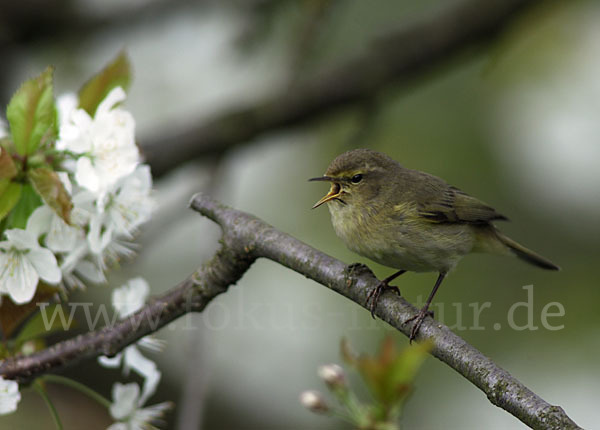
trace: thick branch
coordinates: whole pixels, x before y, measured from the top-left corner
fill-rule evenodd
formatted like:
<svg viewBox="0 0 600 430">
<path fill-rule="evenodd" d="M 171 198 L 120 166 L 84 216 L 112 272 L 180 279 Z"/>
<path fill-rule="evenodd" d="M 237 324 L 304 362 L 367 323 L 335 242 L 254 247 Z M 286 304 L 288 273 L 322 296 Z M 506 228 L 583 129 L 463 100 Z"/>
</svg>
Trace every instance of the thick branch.
<svg viewBox="0 0 600 430">
<path fill-rule="evenodd" d="M 203 195 L 196 195 L 190 206 L 220 225 L 226 233 L 234 236 L 253 256 L 271 259 L 339 293 L 366 308 L 369 293 L 379 282 L 365 265 L 346 265 L 342 262 L 321 252 L 253 217 L 223 206 Z M 430 339 L 434 342 L 433 355 L 450 366 L 483 391 L 493 404 L 504 409 L 531 427 L 537 429 L 576 429 L 580 428 L 568 417 L 562 408 L 548 404 L 506 371 L 443 325 L 428 317 L 420 328 L 417 340 Z M 413 324 L 403 324 L 410 318 L 415 316 L 418 310 L 401 297 L 390 294 L 380 297 L 376 311 L 376 315 L 409 337 Z"/>
<path fill-rule="evenodd" d="M 269 100 L 254 106 L 237 110 L 191 128 L 177 131 L 172 134 L 143 139 L 145 154 L 155 176 L 159 176 L 189 160 L 202 156 L 223 152 L 235 145 L 248 141 L 263 133 L 303 123 L 339 108 L 369 100 L 389 84 L 404 82 L 436 66 L 467 48 L 483 43 L 509 24 L 513 15 L 525 6 L 535 3 L 540 0 L 466 0 L 449 7 L 445 7 L 409 25 L 372 47 L 371 51 L 340 66 L 299 82 Z"/>
<path fill-rule="evenodd" d="M 139 311 L 131 316 L 112 325 L 58 343 L 48 348 L 27 356 L 17 356 L 0 361 L 0 375 L 7 379 L 14 379 L 21 383 L 27 383 L 44 373 L 73 365 L 85 359 L 104 355 L 111 356 L 143 337 L 157 331 L 168 323 L 189 312 L 200 312 L 215 297 L 237 282 L 249 267 L 253 260 L 247 256 L 236 254 L 229 246 L 224 246 L 213 258 L 204 264 L 191 276 L 161 296 L 154 299 Z"/>
<path fill-rule="evenodd" d="M 106 328 L 85 334 L 25 357 L 13 357 L 0 362 L 0 373 L 3 377 L 26 382 L 46 372 L 71 365 L 83 359 L 105 354 L 111 355 L 144 336 L 153 332 L 187 312 L 200 311 L 215 297 L 240 279 L 256 258 L 269 258 L 335 291 L 365 307 L 368 294 L 379 282 L 365 265 L 349 266 L 276 229 L 255 217 L 227 207 L 200 193 L 191 200 L 191 207 L 221 225 L 223 232 L 222 246 L 215 256 L 190 277 L 128 319 Z M 419 332 L 417 340 L 432 339 L 434 343 L 433 355 L 450 366 L 483 391 L 492 403 L 504 409 L 531 427 L 537 429 L 580 429 L 559 406 L 550 405 L 501 368 L 446 327 L 430 318 L 426 318 Z M 411 324 L 402 324 L 417 313 L 417 309 L 400 297 L 389 294 L 381 297 L 376 310 L 378 316 L 406 335 L 410 335 Z"/>
</svg>

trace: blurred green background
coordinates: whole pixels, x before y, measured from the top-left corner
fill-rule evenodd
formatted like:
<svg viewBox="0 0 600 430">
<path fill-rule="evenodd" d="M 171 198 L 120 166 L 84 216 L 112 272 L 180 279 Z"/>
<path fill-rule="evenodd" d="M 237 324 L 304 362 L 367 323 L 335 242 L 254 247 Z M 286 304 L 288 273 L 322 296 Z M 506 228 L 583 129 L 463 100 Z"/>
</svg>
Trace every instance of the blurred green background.
<svg viewBox="0 0 600 430">
<path fill-rule="evenodd" d="M 175 285 L 215 251 L 220 231 L 215 225 L 185 207 L 190 196 L 201 189 L 344 261 L 367 263 L 380 278 L 393 273 L 346 250 L 332 230 L 327 209 L 309 209 L 326 191 L 326 185 L 306 181 L 323 173 L 333 157 L 350 148 L 366 147 L 385 152 L 406 166 L 432 173 L 489 203 L 513 221 L 500 225 L 504 232 L 562 266 L 561 273 L 546 272 L 513 259 L 482 255 L 467 256 L 447 280 L 435 299 L 436 316 L 551 404 L 560 405 L 583 428 L 593 428 L 599 420 L 600 293 L 596 270 L 600 255 L 600 38 L 600 1 L 542 2 L 520 14 L 493 43 L 467 52 L 406 85 L 385 87 L 368 106 L 347 107 L 302 126 L 273 132 L 236 147 L 217 160 L 199 158 L 155 182 L 159 211 L 142 233 L 139 257 L 110 273 L 112 288 L 137 275 L 145 276 L 156 294 Z M 232 1 L 140 1 L 129 3 L 81 0 L 55 4 L 100 25 L 70 32 L 50 21 L 41 37 L 12 33 L 5 21 L 1 95 L 4 105 L 21 81 L 55 64 L 58 93 L 73 91 L 124 47 L 131 57 L 135 75 L 127 106 L 136 119 L 139 142 L 206 120 L 235 107 L 246 106 L 279 93 L 290 82 L 370 50 L 372 41 L 452 2 L 395 0 Z M 345 429 L 345 423 L 305 411 L 297 400 L 300 392 L 311 388 L 327 391 L 316 375 L 317 365 L 340 361 L 339 342 L 344 336 L 360 351 L 372 351 L 389 332 L 403 345 L 409 342 L 363 309 L 323 287 L 270 261 L 258 261 L 238 284 L 212 302 L 203 314 L 186 316 L 157 334 L 169 343 L 164 353 L 152 355 L 164 373 L 161 385 L 149 404 L 172 399 L 178 406 L 169 417 L 168 429 Z M 517 419 L 490 404 L 483 393 L 444 364 L 431 357 L 422 369 L 402 420 L 405 429 L 490 429 L 525 428 Z M 51 392 L 67 429 L 105 428 L 111 420 L 99 406 L 69 390 L 53 388 Z M 49 428 L 53 424 L 40 398 L 27 390 L 17 413 L 0 419 L 0 428 Z M 110 396 L 111 383 L 121 375 L 86 361 L 65 372 Z M 435 280 L 435 274 L 408 274 L 395 281 L 409 302 L 423 301 Z M 509 310 L 518 302 L 527 302 L 531 290 L 534 329 L 516 330 L 508 325 Z M 72 300 L 110 302 L 110 287 L 92 287 Z M 555 331 L 541 326 L 542 309 L 554 301 L 564 308 L 564 315 L 547 318 Z M 35 21 L 54 2 L 41 2 L 21 19 Z M 518 327 L 528 323 L 525 307 L 513 311 Z M 473 307 L 488 303 L 475 329 Z"/>
</svg>

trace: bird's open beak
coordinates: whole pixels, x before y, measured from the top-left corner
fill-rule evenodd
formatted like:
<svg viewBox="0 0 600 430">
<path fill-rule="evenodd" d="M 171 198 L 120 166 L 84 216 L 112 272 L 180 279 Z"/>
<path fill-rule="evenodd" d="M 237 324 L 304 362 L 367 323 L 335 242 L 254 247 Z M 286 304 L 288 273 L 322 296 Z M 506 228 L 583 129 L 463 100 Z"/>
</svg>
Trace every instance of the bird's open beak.
<svg viewBox="0 0 600 430">
<path fill-rule="evenodd" d="M 336 179 L 331 177 L 325 176 L 321 176 L 323 177 L 312 178 L 308 181 L 327 181 L 332 182 L 330 191 L 315 204 L 311 209 L 314 209 L 327 202 L 340 196 L 341 190 L 339 183 L 333 182 Z"/>
</svg>

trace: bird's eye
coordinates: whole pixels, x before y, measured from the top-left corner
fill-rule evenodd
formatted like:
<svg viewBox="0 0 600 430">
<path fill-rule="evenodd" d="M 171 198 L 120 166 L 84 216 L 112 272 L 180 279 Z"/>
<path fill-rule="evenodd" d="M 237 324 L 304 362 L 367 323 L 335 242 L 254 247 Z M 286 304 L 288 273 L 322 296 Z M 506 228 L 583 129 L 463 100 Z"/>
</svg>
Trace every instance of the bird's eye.
<svg viewBox="0 0 600 430">
<path fill-rule="evenodd" d="M 359 183 L 363 178 L 362 174 L 356 174 L 351 178 L 351 182 L 355 184 Z"/>
</svg>

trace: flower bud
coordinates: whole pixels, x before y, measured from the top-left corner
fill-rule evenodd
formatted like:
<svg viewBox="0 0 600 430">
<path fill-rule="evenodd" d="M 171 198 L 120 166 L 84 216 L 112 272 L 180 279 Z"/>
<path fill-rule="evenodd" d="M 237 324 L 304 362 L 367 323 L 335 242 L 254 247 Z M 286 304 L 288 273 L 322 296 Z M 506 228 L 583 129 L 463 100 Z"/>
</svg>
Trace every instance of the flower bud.
<svg viewBox="0 0 600 430">
<path fill-rule="evenodd" d="M 334 364 L 329 364 L 318 367 L 318 373 L 319 377 L 332 389 L 345 387 L 346 383 L 346 379 L 345 374 L 341 366 Z"/>
<path fill-rule="evenodd" d="M 317 413 L 325 413 L 329 411 L 329 407 L 320 393 L 316 391 L 305 391 L 300 394 L 299 399 L 302 405 L 311 411 Z"/>
</svg>

